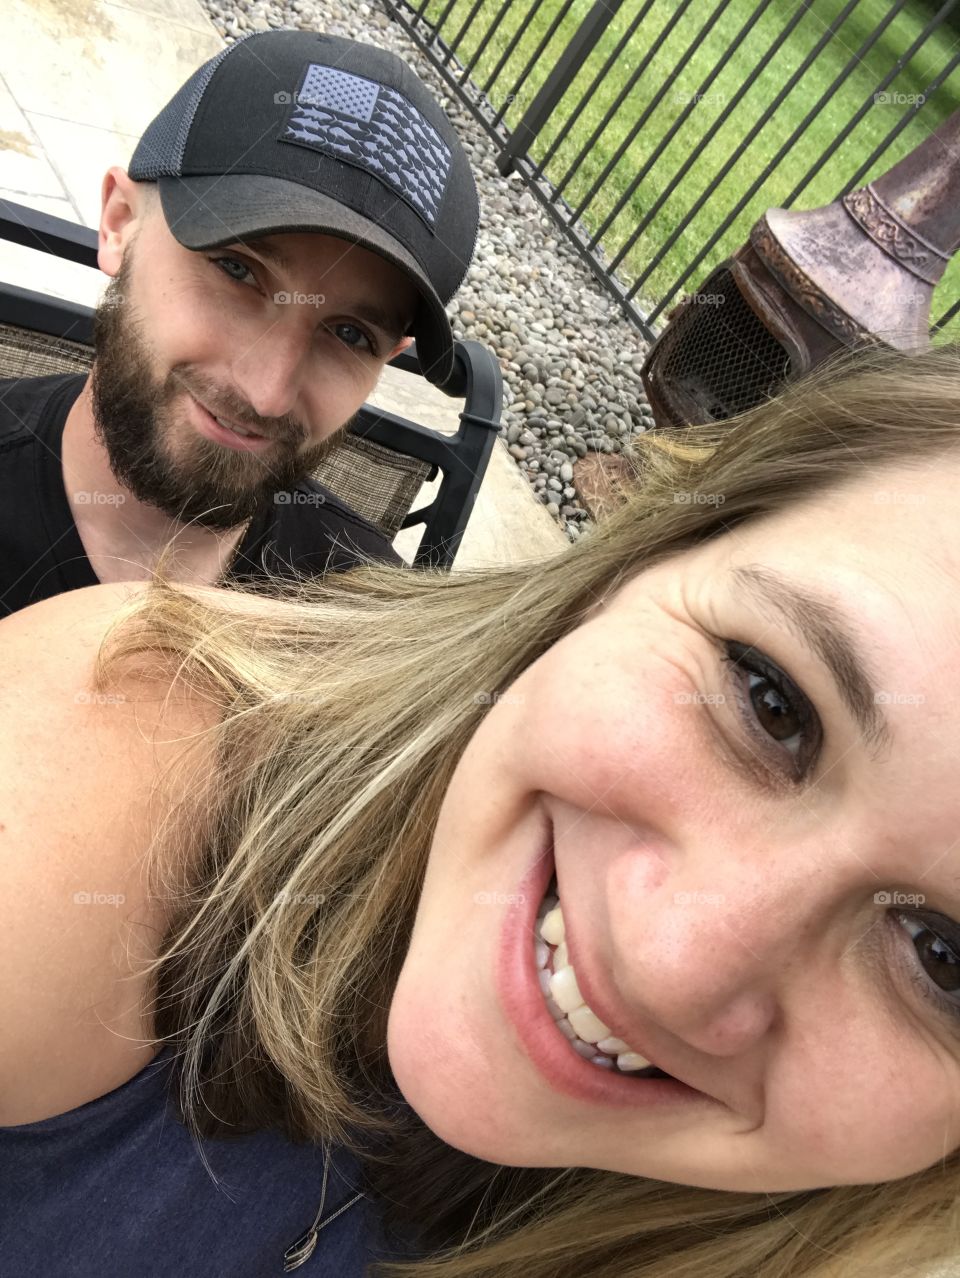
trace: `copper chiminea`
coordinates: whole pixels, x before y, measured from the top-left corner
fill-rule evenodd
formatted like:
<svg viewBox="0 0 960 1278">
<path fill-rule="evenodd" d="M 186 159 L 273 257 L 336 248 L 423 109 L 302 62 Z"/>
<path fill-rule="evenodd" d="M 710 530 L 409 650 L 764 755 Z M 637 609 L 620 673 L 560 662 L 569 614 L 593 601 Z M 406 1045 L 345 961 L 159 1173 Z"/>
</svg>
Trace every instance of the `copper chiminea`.
<svg viewBox="0 0 960 1278">
<path fill-rule="evenodd" d="M 805 211 L 770 209 L 753 225 L 748 242 L 709 275 L 696 293 L 676 306 L 645 360 L 641 377 L 658 427 L 724 420 L 774 395 L 783 383 L 801 376 L 840 348 L 875 342 L 914 352 L 929 347 L 931 294 L 960 242 L 960 114 L 958 110 L 921 144 L 879 178 L 824 207 Z"/>
</svg>

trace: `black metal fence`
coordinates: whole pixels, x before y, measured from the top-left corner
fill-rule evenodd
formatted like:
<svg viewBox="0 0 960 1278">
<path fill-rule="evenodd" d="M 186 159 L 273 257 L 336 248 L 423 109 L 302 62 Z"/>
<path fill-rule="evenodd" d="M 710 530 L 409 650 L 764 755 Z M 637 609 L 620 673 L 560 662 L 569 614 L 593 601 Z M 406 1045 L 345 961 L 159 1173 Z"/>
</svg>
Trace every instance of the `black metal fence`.
<svg viewBox="0 0 960 1278">
<path fill-rule="evenodd" d="M 707 17 L 701 0 L 404 0 L 384 1 L 498 145 L 501 173 L 516 169 L 591 269 L 648 339 L 664 312 L 745 241 L 752 223 L 769 207 L 819 207 L 879 175 L 914 147 L 960 104 L 960 0 L 846 0 L 786 4 L 784 0 L 718 0 Z M 960 336 L 960 254 L 937 287 L 933 330 Z"/>
</svg>

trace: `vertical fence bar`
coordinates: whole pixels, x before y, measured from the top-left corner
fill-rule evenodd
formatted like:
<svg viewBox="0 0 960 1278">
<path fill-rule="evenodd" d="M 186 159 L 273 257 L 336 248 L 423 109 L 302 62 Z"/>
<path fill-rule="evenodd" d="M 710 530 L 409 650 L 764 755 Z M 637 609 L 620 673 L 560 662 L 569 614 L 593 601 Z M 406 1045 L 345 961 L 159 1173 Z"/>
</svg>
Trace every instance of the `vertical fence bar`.
<svg viewBox="0 0 960 1278">
<path fill-rule="evenodd" d="M 771 59 L 790 36 L 794 28 L 805 16 L 806 10 L 801 6 L 795 9 L 790 22 L 783 26 L 762 57 L 758 59 L 751 73 L 739 87 L 728 104 L 706 132 L 633 231 L 624 246 L 617 260 L 630 250 L 675 190 L 686 174 L 705 150 L 713 138 L 745 96 Z M 655 269 L 662 257 L 658 252 L 652 263 Z M 616 269 L 616 264 L 610 264 L 611 271 Z M 859 0 L 852 0 L 855 5 Z"/>
<path fill-rule="evenodd" d="M 734 39 L 728 44 L 723 54 L 701 83 L 684 109 L 661 138 L 657 146 L 631 182 L 607 217 L 591 236 L 588 246 L 592 251 L 644 180 L 666 148 L 682 127 L 709 87 L 735 52 L 743 38 L 753 27 L 771 0 L 764 0 L 753 11 Z M 611 271 L 615 269 L 626 250 L 621 250 L 616 260 L 610 264 Z"/>
<path fill-rule="evenodd" d="M 515 50 L 525 32 L 525 24 L 521 22 L 511 38 L 506 48 L 486 81 L 481 87 L 481 91 L 486 95 L 491 85 L 496 81 Z M 540 0 L 536 0 L 528 16 L 528 21 L 540 6 Z M 510 10 L 511 5 L 507 4 L 502 8 L 504 13 Z"/>
<path fill-rule="evenodd" d="M 441 13 L 436 22 L 432 24 L 435 38 L 439 37 L 442 29 L 446 23 L 456 4 L 456 0 L 448 0 L 446 7 Z"/>
<path fill-rule="evenodd" d="M 817 164 L 811 167 L 785 199 L 781 207 L 789 208 L 827 160 L 831 158 L 876 101 L 876 91 L 866 99 L 840 132 L 832 140 L 829 146 L 818 159 Z M 916 39 L 906 54 L 898 56 L 890 73 L 884 79 L 884 86 L 892 82 L 915 53 L 926 41 L 939 24 L 938 19 L 942 16 L 946 16 L 955 6 L 958 0 L 947 0 L 946 4 Z"/>
<path fill-rule="evenodd" d="M 630 90 L 648 68 L 663 42 L 693 3 L 693 0 L 682 0 L 670 15 L 629 79 L 614 99 L 614 103 L 589 137 L 564 175 L 556 185 L 554 199 L 559 198 L 574 174 L 583 163 L 583 157 L 593 150 L 605 129 L 629 96 Z M 583 203 L 589 203 L 593 198 L 595 187 Z M 569 221 L 577 220 L 576 212 Z"/>
<path fill-rule="evenodd" d="M 857 6 L 859 0 L 850 0 L 837 19 L 825 28 L 816 44 L 732 154 L 707 188 L 681 221 L 663 247 L 663 254 L 669 250 L 710 197 L 751 143 L 834 36 L 847 17 Z M 716 237 L 711 240 L 687 273 L 677 281 L 656 309 L 656 314 L 660 313 L 702 259 L 749 201 L 792 146 L 794 140 L 792 134 L 722 224 Z M 638 278 L 630 291 L 631 297 L 649 276 L 652 266 Z M 821 103 L 830 94 L 828 89 L 821 99 Z M 813 115 L 821 108 L 817 105 L 812 110 Z M 805 126 L 801 122 L 797 135 Z M 905 0 L 897 0 L 901 7 Z"/>
<path fill-rule="evenodd" d="M 542 157 L 529 175 L 529 181 L 534 182 L 539 180 L 545 168 L 561 145 L 603 82 L 627 45 L 654 4 L 655 0 L 646 0 L 598 72 L 588 89 L 569 115 Z"/>
<path fill-rule="evenodd" d="M 565 0 L 554 16 L 553 20 L 504 99 L 503 104 L 494 116 L 493 125 L 498 126 L 511 103 L 516 99 L 520 87 L 527 79 L 533 69 L 539 62 L 541 57 L 569 12 L 573 6 L 574 0 Z"/>
<path fill-rule="evenodd" d="M 497 165 L 501 174 L 506 175 L 513 170 L 516 157 L 529 151 L 530 144 L 538 134 L 609 24 L 611 16 L 619 10 L 624 0 L 599 0 L 593 6 L 512 134 L 510 140 L 498 158 Z"/>
<path fill-rule="evenodd" d="M 937 321 L 933 324 L 930 331 L 932 335 L 938 332 L 953 318 L 960 312 L 960 298 L 958 298 L 950 308 L 939 317 Z"/>
<path fill-rule="evenodd" d="M 486 32 L 470 60 L 465 64 L 463 72 L 458 81 L 458 87 L 462 90 L 466 83 L 470 78 L 476 64 L 484 52 L 491 39 L 498 29 L 509 10 L 509 4 L 504 3 L 499 7 L 493 20 L 489 25 Z M 539 6 L 539 1 L 532 6 L 531 15 Z"/>
<path fill-rule="evenodd" d="M 459 30 L 448 45 L 447 50 L 443 58 L 443 65 L 447 64 L 450 58 L 455 55 L 465 34 L 474 21 L 485 0 L 475 0 L 473 5 Z"/>
<path fill-rule="evenodd" d="M 608 176 L 616 167 L 649 117 L 662 100 L 662 93 L 659 97 L 654 97 L 630 130 L 606 167 L 601 178 L 596 181 L 587 198 L 583 200 L 573 214 L 574 218 L 580 220 L 585 209 L 595 196 Z M 701 40 L 705 38 L 728 6 L 729 0 L 720 0 L 680 58 L 675 64 L 668 78 L 668 83 L 673 83 L 691 58 Z M 588 247 L 593 250 L 599 237 L 593 236 Z M 672 137 L 676 131 L 676 121 L 667 137 Z M 692 105 L 688 104 L 687 115 Z"/>
<path fill-rule="evenodd" d="M 914 105 L 901 116 L 897 123 L 859 168 L 838 194 L 838 199 L 852 191 L 901 132 L 917 115 L 930 97 L 960 64 L 960 52 L 951 59 L 944 69 L 920 96 L 922 100 Z"/>
</svg>

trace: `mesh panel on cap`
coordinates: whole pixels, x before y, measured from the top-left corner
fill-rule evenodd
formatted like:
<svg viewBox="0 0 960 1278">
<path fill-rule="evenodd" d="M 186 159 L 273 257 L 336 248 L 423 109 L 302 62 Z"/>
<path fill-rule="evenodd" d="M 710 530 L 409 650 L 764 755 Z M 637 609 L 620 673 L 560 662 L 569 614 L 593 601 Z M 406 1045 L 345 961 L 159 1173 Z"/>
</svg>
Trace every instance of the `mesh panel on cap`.
<svg viewBox="0 0 960 1278">
<path fill-rule="evenodd" d="M 192 74 L 167 105 L 146 129 L 134 153 L 129 169 L 129 176 L 135 180 L 154 181 L 163 176 L 180 176 L 183 157 L 189 132 L 204 93 L 215 71 L 225 57 L 246 40 L 258 33 L 250 31 L 222 50 Z"/>
</svg>

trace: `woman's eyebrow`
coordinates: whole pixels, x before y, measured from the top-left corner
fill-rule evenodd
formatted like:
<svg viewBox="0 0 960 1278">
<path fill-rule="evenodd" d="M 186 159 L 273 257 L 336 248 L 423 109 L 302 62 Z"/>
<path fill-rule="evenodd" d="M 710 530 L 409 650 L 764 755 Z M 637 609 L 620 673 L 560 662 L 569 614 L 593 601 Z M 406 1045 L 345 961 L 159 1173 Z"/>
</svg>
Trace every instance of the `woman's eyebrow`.
<svg viewBox="0 0 960 1278">
<path fill-rule="evenodd" d="M 797 582 L 764 565 L 740 565 L 731 570 L 727 580 L 734 593 L 747 603 L 758 603 L 776 613 L 777 617 L 830 673 L 841 698 L 850 711 L 874 759 L 893 741 L 893 731 L 878 699 L 877 680 L 862 651 L 863 631 L 851 615 L 808 585 Z"/>
</svg>

